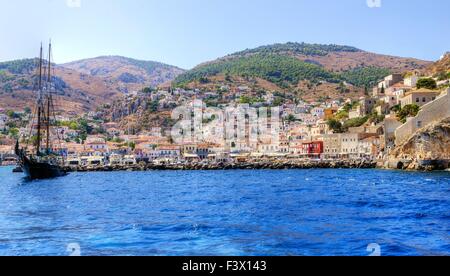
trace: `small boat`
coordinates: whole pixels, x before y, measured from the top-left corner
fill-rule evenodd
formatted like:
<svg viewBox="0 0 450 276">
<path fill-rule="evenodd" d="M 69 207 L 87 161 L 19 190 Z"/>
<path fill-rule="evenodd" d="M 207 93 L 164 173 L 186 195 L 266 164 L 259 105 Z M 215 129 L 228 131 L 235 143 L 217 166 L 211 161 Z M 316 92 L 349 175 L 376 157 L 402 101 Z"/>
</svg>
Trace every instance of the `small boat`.
<svg viewBox="0 0 450 276">
<path fill-rule="evenodd" d="M 43 49 L 41 44 L 39 63 L 37 77 L 37 100 L 34 115 L 31 124 L 30 136 L 26 146 L 21 148 L 18 140 L 16 143 L 15 152 L 18 157 L 18 162 L 23 172 L 30 180 L 54 178 L 66 175 L 67 173 L 63 167 L 64 161 L 64 157 L 61 151 L 57 152 L 58 147 L 52 146 L 53 134 L 58 135 L 57 131 L 52 132 L 52 125 L 56 125 L 56 119 L 53 98 L 52 72 L 51 53 L 51 42 L 49 45 L 48 60 L 44 62 L 43 55 Z M 28 148 L 30 140 L 33 144 L 34 150 L 30 152 Z M 56 137 L 60 144 L 60 138 Z"/>
</svg>

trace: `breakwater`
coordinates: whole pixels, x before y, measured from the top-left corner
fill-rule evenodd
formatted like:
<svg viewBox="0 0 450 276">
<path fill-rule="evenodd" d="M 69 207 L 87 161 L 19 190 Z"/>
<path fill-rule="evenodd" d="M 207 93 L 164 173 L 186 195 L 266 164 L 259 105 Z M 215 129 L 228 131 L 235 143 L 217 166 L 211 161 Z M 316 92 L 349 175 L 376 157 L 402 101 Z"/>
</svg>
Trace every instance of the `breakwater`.
<svg viewBox="0 0 450 276">
<path fill-rule="evenodd" d="M 141 163 L 133 165 L 95 166 L 86 166 L 66 167 L 67 172 L 75 171 L 80 172 L 103 171 L 137 171 L 160 170 L 262 170 L 266 169 L 271 170 L 294 169 L 348 169 L 371 169 L 377 167 L 377 162 L 374 161 L 358 160 L 326 161 L 285 160 L 284 160 L 268 160 L 264 161 L 239 162 L 233 163 L 198 163 L 164 164 Z"/>
</svg>

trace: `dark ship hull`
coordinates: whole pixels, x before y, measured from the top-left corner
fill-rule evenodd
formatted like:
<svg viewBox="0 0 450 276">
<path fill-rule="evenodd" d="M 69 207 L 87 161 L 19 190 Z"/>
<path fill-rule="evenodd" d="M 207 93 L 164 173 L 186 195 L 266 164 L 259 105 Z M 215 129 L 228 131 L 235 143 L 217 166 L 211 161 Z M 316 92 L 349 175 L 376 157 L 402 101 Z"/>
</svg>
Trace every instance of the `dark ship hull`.
<svg viewBox="0 0 450 276">
<path fill-rule="evenodd" d="M 44 162 L 38 162 L 30 159 L 26 157 L 20 157 L 20 165 L 24 173 L 28 179 L 32 180 L 43 179 L 47 179 L 59 177 L 67 175 L 67 173 L 64 169 L 59 166 L 51 164 Z"/>
</svg>

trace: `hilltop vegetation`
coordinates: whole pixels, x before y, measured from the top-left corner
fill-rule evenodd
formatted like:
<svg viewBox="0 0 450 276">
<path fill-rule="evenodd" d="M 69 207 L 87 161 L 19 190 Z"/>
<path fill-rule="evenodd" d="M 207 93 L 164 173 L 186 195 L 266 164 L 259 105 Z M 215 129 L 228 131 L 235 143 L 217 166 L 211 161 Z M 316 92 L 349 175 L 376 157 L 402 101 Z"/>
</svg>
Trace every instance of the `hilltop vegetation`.
<svg viewBox="0 0 450 276">
<path fill-rule="evenodd" d="M 373 67 L 361 67 L 346 71 L 340 74 L 342 79 L 356 86 L 361 87 L 370 87 L 374 86 L 379 80 L 391 73 L 390 69 L 385 68 Z"/>
<path fill-rule="evenodd" d="M 271 54 L 256 54 L 254 55 L 225 60 L 221 62 L 213 63 L 198 67 L 176 78 L 175 82 L 179 85 L 185 84 L 195 80 L 203 81 L 207 81 L 206 78 L 210 76 L 214 76 L 219 74 L 255 77 L 264 79 L 276 84 L 281 87 L 287 87 L 290 85 L 296 85 L 300 80 L 321 81 L 327 81 L 334 82 L 338 81 L 336 76 L 316 65 L 303 62 L 291 57 Z"/>
<path fill-rule="evenodd" d="M 4 62 L 0 62 L 0 72 L 4 72 L 7 71 L 12 74 L 26 74 L 31 72 L 37 67 L 38 61 L 37 59 L 23 59 L 21 60 L 17 60 Z"/>
<path fill-rule="evenodd" d="M 324 56 L 331 52 L 357 52 L 362 51 L 354 47 L 337 45 L 332 44 L 330 45 L 299 43 L 290 42 L 285 44 L 276 44 L 263 46 L 253 49 L 247 49 L 243 51 L 232 54 L 232 56 L 242 56 L 250 54 L 260 53 L 271 54 L 288 54 L 286 53 L 294 54 L 298 54 L 310 56 Z"/>
<path fill-rule="evenodd" d="M 226 74 L 230 80 L 234 77 L 248 77 L 259 78 L 275 85 L 282 89 L 297 89 L 300 82 L 307 81 L 314 85 L 324 83 L 335 84 L 345 82 L 359 88 L 366 89 L 372 86 L 378 81 L 391 73 L 402 73 L 407 70 L 424 69 L 430 62 L 409 58 L 404 58 L 382 55 L 366 52 L 351 46 L 313 44 L 303 43 L 294 43 L 290 42 L 285 44 L 274 44 L 241 51 L 198 66 L 177 77 L 173 83 L 177 86 L 182 86 L 194 88 L 202 88 L 197 86 L 201 86 L 210 82 L 213 77 Z M 251 86 L 250 82 L 247 86 Z"/>
<path fill-rule="evenodd" d="M 323 81 L 333 83 L 338 83 L 342 81 L 346 81 L 354 85 L 361 87 L 368 87 L 373 85 L 382 78 L 390 73 L 389 69 L 372 67 L 362 68 L 358 68 L 341 73 L 336 73 L 328 71 L 318 65 L 305 62 L 289 56 L 267 53 L 256 53 L 251 55 L 228 59 L 226 59 L 200 66 L 179 76 L 175 80 L 175 85 L 184 85 L 193 81 L 208 82 L 208 77 L 215 76 L 220 74 L 229 75 L 256 77 L 269 81 L 283 88 L 287 88 L 297 85 L 300 81 L 307 80 L 313 83 L 318 83 Z"/>
</svg>

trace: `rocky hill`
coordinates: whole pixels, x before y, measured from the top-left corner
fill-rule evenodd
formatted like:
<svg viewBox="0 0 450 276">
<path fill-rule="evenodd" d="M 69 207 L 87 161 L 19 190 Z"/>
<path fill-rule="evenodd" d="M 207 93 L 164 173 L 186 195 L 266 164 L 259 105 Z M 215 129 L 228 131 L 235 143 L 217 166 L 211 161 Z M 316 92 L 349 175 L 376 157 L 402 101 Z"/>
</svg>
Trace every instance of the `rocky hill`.
<svg viewBox="0 0 450 276">
<path fill-rule="evenodd" d="M 427 75 L 435 75 L 441 73 L 449 73 L 450 71 L 450 52 L 448 52 L 438 61 L 426 68 L 425 73 Z"/>
<path fill-rule="evenodd" d="M 128 92 L 139 90 L 145 87 L 154 86 L 175 78 L 182 70 L 172 66 L 154 62 L 136 60 L 120 57 L 101 57 L 93 59 L 84 60 L 62 65 L 54 65 L 54 74 L 53 81 L 56 85 L 57 101 L 60 110 L 66 113 L 77 113 L 95 110 L 99 106 Z M 38 62 L 36 59 L 25 59 L 0 63 L 0 109 L 11 109 L 19 111 L 34 104 L 35 96 L 33 91 L 36 81 L 35 75 Z"/>
<path fill-rule="evenodd" d="M 213 77 L 222 76 L 228 80 L 228 85 L 233 86 L 233 78 L 240 77 L 267 81 L 274 90 L 283 91 L 302 90 L 298 87 L 305 81 L 314 86 L 328 83 L 331 91 L 336 90 L 343 83 L 358 87 L 358 93 L 363 93 L 365 88 L 369 88 L 382 78 L 390 73 L 423 69 L 430 65 L 430 62 L 409 58 L 405 58 L 382 55 L 371 53 L 348 46 L 311 44 L 301 43 L 287 43 L 270 45 L 238 52 L 216 60 L 202 64 L 176 78 L 174 82 L 175 86 L 184 86 L 190 88 L 199 88 L 217 86 Z M 256 85 L 254 89 L 265 89 L 263 85 Z"/>
<path fill-rule="evenodd" d="M 396 148 L 391 154 L 391 159 L 402 160 L 408 160 L 412 162 L 405 165 L 407 169 L 417 170 L 438 169 L 447 169 L 450 161 L 450 117 L 443 120 L 435 123 L 415 133 L 411 138 L 401 145 Z"/>
<path fill-rule="evenodd" d="M 142 87 L 154 87 L 166 82 L 174 79 L 179 75 L 184 72 L 184 70 L 174 66 L 152 61 L 144 61 L 118 56 L 103 56 L 103 57 L 81 60 L 69 63 L 63 64 L 60 66 L 94 77 L 99 77 L 103 79 L 107 82 L 113 85 L 120 91 L 125 93 L 142 89 Z"/>
<path fill-rule="evenodd" d="M 94 110 L 99 105 L 103 103 L 105 98 L 113 98 L 118 97 L 121 93 L 113 85 L 109 84 L 102 79 L 97 78 L 69 69 L 54 65 L 53 82 L 55 84 L 56 94 L 57 109 L 69 113 L 85 112 L 90 110 Z M 0 63 L 0 108 L 20 111 L 27 107 L 33 107 L 36 97 L 35 91 L 36 83 L 36 67 L 39 62 L 35 59 L 26 59 L 16 61 Z"/>
</svg>

